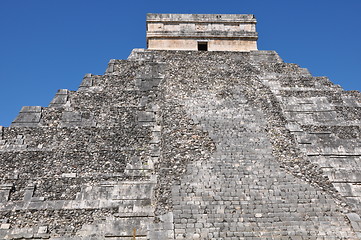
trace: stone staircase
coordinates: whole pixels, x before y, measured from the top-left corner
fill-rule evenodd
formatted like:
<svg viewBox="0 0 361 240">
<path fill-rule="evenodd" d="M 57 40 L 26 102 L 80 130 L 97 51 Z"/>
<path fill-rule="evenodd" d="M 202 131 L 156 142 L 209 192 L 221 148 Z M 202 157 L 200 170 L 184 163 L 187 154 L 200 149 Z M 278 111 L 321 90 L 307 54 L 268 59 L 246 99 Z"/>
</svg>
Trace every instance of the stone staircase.
<svg viewBox="0 0 361 240">
<path fill-rule="evenodd" d="M 311 240 L 314 235 L 319 239 L 358 239 L 340 211 L 343 211 L 332 199 L 321 191 L 298 179 L 284 170 L 272 155 L 272 148 L 265 131 L 267 125 L 264 115 L 241 95 L 233 95 L 226 99 L 219 99 L 210 92 L 197 92 L 195 98 L 187 99 L 188 113 L 207 130 L 216 143 L 216 151 L 207 162 L 198 161 L 189 165 L 187 173 L 178 186 L 173 187 L 174 217 L 176 239 L 302 239 L 306 237 Z"/>
</svg>

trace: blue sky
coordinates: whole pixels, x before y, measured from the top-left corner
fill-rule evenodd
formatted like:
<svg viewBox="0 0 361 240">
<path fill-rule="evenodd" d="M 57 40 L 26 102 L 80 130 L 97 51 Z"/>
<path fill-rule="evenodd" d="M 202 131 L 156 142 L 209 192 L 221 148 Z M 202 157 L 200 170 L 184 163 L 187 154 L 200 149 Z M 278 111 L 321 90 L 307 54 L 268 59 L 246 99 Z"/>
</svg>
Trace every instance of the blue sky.
<svg viewBox="0 0 361 240">
<path fill-rule="evenodd" d="M 8 126 L 23 106 L 47 106 L 58 89 L 76 90 L 85 73 L 103 74 L 110 59 L 126 59 L 132 48 L 145 48 L 145 21 L 146 13 L 218 13 L 222 14 L 239 13 L 255 14 L 258 20 L 257 29 L 259 35 L 258 46 L 260 50 L 276 50 L 285 61 L 298 64 L 309 69 L 314 76 L 327 76 L 334 82 L 341 85 L 345 90 L 361 90 L 360 70 L 361 44 L 361 0 L 338 1 L 334 0 L 250 0 L 246 1 L 240 0 L 180 0 L 176 1 L 138 0 L 129 1 L 111 0 L 0 0 L 0 125 Z"/>
</svg>

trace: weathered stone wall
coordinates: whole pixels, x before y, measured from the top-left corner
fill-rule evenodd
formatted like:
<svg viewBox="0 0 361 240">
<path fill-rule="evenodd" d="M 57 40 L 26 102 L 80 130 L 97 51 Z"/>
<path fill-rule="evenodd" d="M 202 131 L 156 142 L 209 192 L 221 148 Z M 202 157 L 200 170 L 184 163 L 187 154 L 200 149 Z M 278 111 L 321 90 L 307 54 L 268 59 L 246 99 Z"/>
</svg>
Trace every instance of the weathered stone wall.
<svg viewBox="0 0 361 240">
<path fill-rule="evenodd" d="M 78 91 L 59 90 L 49 107 L 24 107 L 9 129 L 4 127 L 1 145 L 1 197 L 0 218 L 3 223 L 0 232 L 0 238 L 13 239 L 31 238 L 72 239 L 85 239 L 94 234 L 100 239 L 106 237 L 133 237 L 133 228 L 140 239 L 149 234 L 148 226 L 154 214 L 154 204 L 153 189 L 157 180 L 149 174 L 154 167 L 153 159 L 157 154 L 155 149 L 158 144 L 155 140 L 157 133 L 157 107 L 154 103 L 157 97 L 151 87 L 141 83 L 153 67 L 147 64 L 125 61 L 112 61 L 109 65 L 108 73 L 102 76 L 86 75 Z"/>
<path fill-rule="evenodd" d="M 307 70 L 285 62 L 274 51 L 228 52 L 156 51 L 138 49 L 133 51 L 128 60 L 111 60 L 104 75 L 86 74 L 77 91 L 59 90 L 48 107 L 24 107 L 9 128 L 0 127 L 0 239 L 17 239 L 137 239 L 357 239 L 360 235 L 359 180 L 360 93 L 344 91 L 326 78 L 312 77 Z"/>
</svg>

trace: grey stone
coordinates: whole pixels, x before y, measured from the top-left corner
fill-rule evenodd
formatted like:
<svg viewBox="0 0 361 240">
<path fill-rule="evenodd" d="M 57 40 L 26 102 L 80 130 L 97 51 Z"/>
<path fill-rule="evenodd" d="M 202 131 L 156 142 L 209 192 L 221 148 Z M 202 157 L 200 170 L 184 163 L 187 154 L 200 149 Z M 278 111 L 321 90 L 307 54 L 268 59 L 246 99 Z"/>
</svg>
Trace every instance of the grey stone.
<svg viewBox="0 0 361 240">
<path fill-rule="evenodd" d="M 5 230 L 10 229 L 10 227 L 11 225 L 7 223 L 3 223 L 0 225 L 0 229 L 4 229 Z"/>
<path fill-rule="evenodd" d="M 359 215 L 355 213 L 349 213 L 346 215 L 351 222 L 361 222 L 361 219 Z"/>
<path fill-rule="evenodd" d="M 38 123 L 40 122 L 41 114 L 40 112 L 20 112 L 16 118 L 13 122 L 14 123 Z"/>
<path fill-rule="evenodd" d="M 80 122 L 82 119 L 81 114 L 77 112 L 63 112 L 62 117 L 62 121 L 65 122 Z"/>
</svg>

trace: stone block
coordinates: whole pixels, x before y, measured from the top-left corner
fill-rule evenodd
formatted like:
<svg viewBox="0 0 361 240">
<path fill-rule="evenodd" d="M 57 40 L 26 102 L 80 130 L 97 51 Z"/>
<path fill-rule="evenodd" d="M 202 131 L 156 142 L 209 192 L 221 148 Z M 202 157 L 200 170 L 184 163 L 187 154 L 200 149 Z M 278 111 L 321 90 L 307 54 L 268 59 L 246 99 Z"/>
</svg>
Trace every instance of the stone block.
<svg viewBox="0 0 361 240">
<path fill-rule="evenodd" d="M 74 112 L 63 112 L 62 115 L 62 121 L 65 122 L 81 122 L 82 119 L 81 114 L 82 113 Z"/>
<path fill-rule="evenodd" d="M 43 197 L 32 197 L 31 200 L 33 202 L 42 202 L 46 199 Z"/>
<path fill-rule="evenodd" d="M 42 111 L 42 107 L 40 106 L 23 106 L 20 112 L 24 113 L 27 112 L 36 113 L 40 113 Z"/>
<path fill-rule="evenodd" d="M 85 75 L 80 85 L 80 88 L 85 88 L 93 86 L 93 83 L 92 74 L 88 73 L 90 74 L 85 74 Z"/>
<path fill-rule="evenodd" d="M 302 128 L 296 123 L 292 123 L 290 122 L 286 124 L 286 127 L 289 131 L 294 132 L 303 132 Z"/>
<path fill-rule="evenodd" d="M 38 229 L 37 233 L 40 234 L 46 234 L 48 231 L 48 227 L 46 226 L 40 226 Z"/>
<path fill-rule="evenodd" d="M 39 123 L 41 118 L 41 113 L 39 112 L 20 112 L 16 118 L 13 123 Z"/>
<path fill-rule="evenodd" d="M 26 202 L 30 201 L 34 193 L 35 187 L 35 185 L 31 184 L 27 186 L 26 186 L 23 200 Z"/>
<path fill-rule="evenodd" d="M 108 66 L 106 70 L 106 74 L 111 73 L 115 72 L 114 71 L 114 65 L 116 60 L 115 59 L 111 59 L 108 64 Z"/>
<path fill-rule="evenodd" d="M 153 112 L 139 112 L 137 113 L 138 121 L 141 122 L 154 122 L 155 120 L 155 113 Z"/>
<path fill-rule="evenodd" d="M 64 173 L 63 172 L 62 177 L 67 178 L 76 178 L 77 176 L 77 174 L 75 173 Z"/>
<path fill-rule="evenodd" d="M 92 235 L 99 236 L 103 236 L 106 238 L 118 238 L 125 237 L 142 236 L 146 236 L 148 232 L 149 226 L 146 219 L 138 218 L 125 218 L 121 219 L 112 221 L 108 221 L 102 224 L 95 224 L 83 225 L 82 229 L 79 232 L 78 236 L 88 236 Z"/>
<path fill-rule="evenodd" d="M 361 220 L 360 216 L 356 213 L 349 213 L 346 215 L 351 222 L 361 222 Z"/>
<path fill-rule="evenodd" d="M 44 201 L 31 201 L 26 203 L 26 208 L 29 209 L 34 209 L 39 210 L 44 209 L 48 206 L 47 205 Z"/>
<path fill-rule="evenodd" d="M 45 201 L 44 203 L 46 204 L 46 208 L 50 210 L 59 210 L 64 208 L 65 210 L 66 201 L 64 200 L 55 200 L 53 201 Z"/>
<path fill-rule="evenodd" d="M 110 193 L 110 195 L 111 199 L 118 200 L 124 200 L 137 199 L 142 200 L 151 199 L 153 195 L 153 192 L 154 184 L 146 183 L 142 183 L 144 184 L 130 184 L 116 185 Z"/>
<path fill-rule="evenodd" d="M 260 62 L 264 62 L 273 63 L 273 62 L 277 63 L 281 63 L 283 62 L 280 56 L 274 51 L 263 51 L 257 50 L 259 51 L 250 51 L 250 60 L 258 63 Z"/>
<path fill-rule="evenodd" d="M 10 193 L 11 189 L 15 186 L 12 184 L 4 184 L 0 185 L 0 203 L 4 203 L 8 201 L 10 196 Z"/>
<path fill-rule="evenodd" d="M 52 100 L 49 105 L 49 107 L 53 107 L 62 106 L 67 103 L 68 97 L 68 90 L 66 89 L 60 89 L 56 94 Z"/>
<path fill-rule="evenodd" d="M 8 223 L 3 223 L 0 225 L 0 229 L 6 230 L 11 228 L 9 227 L 12 226 Z"/>
<path fill-rule="evenodd" d="M 118 217 L 150 217 L 154 216 L 154 208 L 151 204 L 151 200 L 124 200 L 126 201 L 122 201 L 122 203 L 119 207 L 118 213 L 115 215 Z"/>
</svg>

